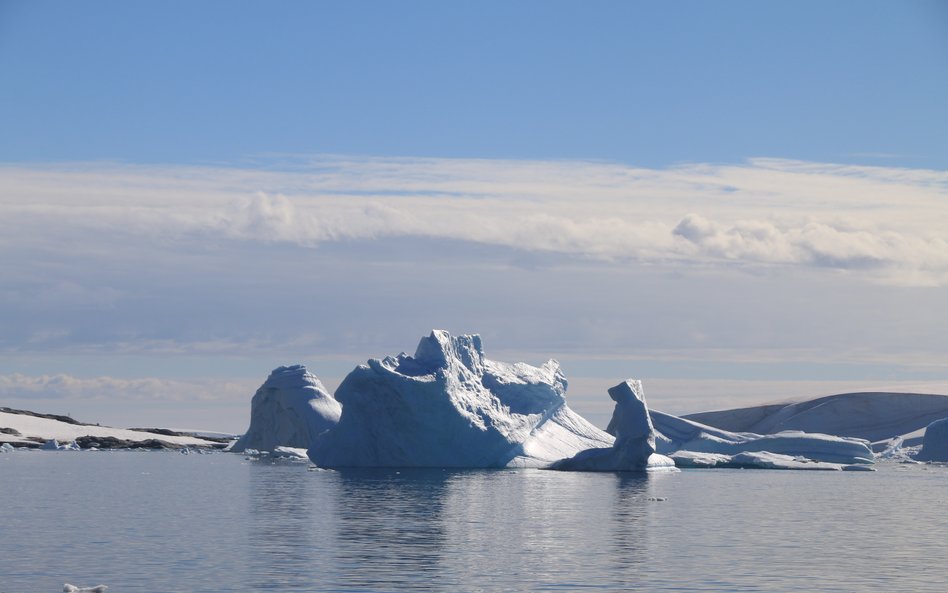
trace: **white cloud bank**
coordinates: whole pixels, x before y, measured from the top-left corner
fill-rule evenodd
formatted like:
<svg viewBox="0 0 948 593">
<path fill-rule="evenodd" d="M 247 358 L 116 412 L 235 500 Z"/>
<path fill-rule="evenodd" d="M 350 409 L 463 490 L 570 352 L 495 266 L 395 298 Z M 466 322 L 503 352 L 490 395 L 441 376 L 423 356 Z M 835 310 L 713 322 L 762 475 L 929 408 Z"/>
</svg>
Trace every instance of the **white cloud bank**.
<svg viewBox="0 0 948 593">
<path fill-rule="evenodd" d="M 595 162 L 343 157 L 324 156 L 244 167 L 138 166 L 103 164 L 8 165 L 0 167 L 0 230 L 0 244 L 52 251 L 65 248 L 63 237 L 78 239 L 87 250 L 116 234 L 170 241 L 177 238 L 277 242 L 313 247 L 325 242 L 400 237 L 416 237 L 465 241 L 529 251 L 558 253 L 607 260 L 678 266 L 729 267 L 790 266 L 842 270 L 862 279 L 908 285 L 948 286 L 948 171 L 824 164 L 759 158 L 740 165 L 690 165 L 658 170 Z"/>
</svg>

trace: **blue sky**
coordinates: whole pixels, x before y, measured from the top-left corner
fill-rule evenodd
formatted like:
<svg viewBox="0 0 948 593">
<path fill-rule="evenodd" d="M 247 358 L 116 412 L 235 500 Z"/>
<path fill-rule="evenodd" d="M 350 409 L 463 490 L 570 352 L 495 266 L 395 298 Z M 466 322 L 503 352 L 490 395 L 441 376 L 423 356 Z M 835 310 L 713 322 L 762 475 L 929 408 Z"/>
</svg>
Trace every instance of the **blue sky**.
<svg viewBox="0 0 948 593">
<path fill-rule="evenodd" d="M 332 386 L 358 361 L 411 349 L 431 327 L 482 334 L 489 357 L 538 363 L 552 356 L 563 362 L 575 407 L 601 424 L 609 417 L 605 388 L 631 375 L 644 379 L 652 406 L 676 412 L 862 388 L 948 389 L 948 142 L 948 8 L 941 2 L 0 2 L 0 404 L 74 414 L 91 421 L 141 425 L 143 416 L 170 426 L 242 430 L 253 390 L 277 364 L 303 362 Z"/>
<path fill-rule="evenodd" d="M 941 2 L 277 2 L 7 2 L 0 9 L 0 63 L 6 84 L 0 100 L 5 138 L 0 159 L 18 161 L 109 159 L 139 162 L 233 162 L 259 153 L 315 153 L 457 157 L 607 159 L 653 167 L 685 162 L 732 162 L 755 156 L 863 163 L 888 154 L 887 163 L 945 168 L 948 37 L 948 9 Z"/>
</svg>

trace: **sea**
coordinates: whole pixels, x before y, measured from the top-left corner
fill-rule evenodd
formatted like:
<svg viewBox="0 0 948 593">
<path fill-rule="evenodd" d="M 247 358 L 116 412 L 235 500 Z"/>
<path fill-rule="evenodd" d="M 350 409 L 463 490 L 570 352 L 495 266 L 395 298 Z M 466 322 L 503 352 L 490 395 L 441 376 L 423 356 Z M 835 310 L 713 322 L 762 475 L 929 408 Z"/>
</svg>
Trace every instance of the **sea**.
<svg viewBox="0 0 948 593">
<path fill-rule="evenodd" d="M 183 455 L 171 452 L 16 452 L 0 454 L 0 593 L 55 593 L 68 583 L 78 586 L 108 585 L 108 593 L 359 592 L 491 592 L 636 591 L 939 592 L 947 590 L 948 467 L 936 465 L 877 464 L 877 472 L 746 470 L 687 470 L 667 474 L 571 473 L 537 470 L 384 469 L 335 471 L 315 469 L 305 462 L 257 460 L 229 453 Z"/>
</svg>

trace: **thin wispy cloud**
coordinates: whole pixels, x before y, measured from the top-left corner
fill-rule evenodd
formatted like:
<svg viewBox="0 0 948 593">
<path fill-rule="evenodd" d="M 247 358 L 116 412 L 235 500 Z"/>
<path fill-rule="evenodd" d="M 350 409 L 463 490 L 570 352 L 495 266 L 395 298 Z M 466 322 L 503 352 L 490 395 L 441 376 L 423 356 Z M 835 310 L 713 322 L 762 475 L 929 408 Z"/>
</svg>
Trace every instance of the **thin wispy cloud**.
<svg viewBox="0 0 948 593">
<path fill-rule="evenodd" d="M 241 401 L 255 389 L 253 381 L 209 379 L 181 380 L 151 377 L 130 379 L 107 376 L 85 378 L 64 374 L 32 376 L 18 373 L 0 375 L 0 397 L 4 400 L 78 400 L 112 402 L 135 401 L 215 401 L 231 399 Z"/>
</svg>

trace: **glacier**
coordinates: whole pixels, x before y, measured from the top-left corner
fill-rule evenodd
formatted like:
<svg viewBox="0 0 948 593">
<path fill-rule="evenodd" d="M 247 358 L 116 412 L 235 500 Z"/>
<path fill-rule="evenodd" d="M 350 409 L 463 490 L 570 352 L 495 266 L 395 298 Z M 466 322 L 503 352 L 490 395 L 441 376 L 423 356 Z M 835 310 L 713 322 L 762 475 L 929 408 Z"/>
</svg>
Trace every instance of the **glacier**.
<svg viewBox="0 0 948 593">
<path fill-rule="evenodd" d="M 308 449 L 318 436 L 338 423 L 341 413 L 341 407 L 338 401 L 328 392 L 319 379 L 302 365 L 292 365 L 275 368 L 252 397 L 250 426 L 247 431 L 230 449 L 235 452 L 242 452 L 248 449 L 273 452 L 280 447 Z"/>
<path fill-rule="evenodd" d="M 881 451 L 891 446 L 895 439 L 900 439 L 903 446 L 920 445 L 926 426 L 935 421 L 948 417 L 948 396 L 918 393 L 858 392 L 826 396 L 798 402 L 770 404 L 733 409 L 686 414 L 683 418 L 729 431 L 768 434 L 790 430 L 859 438 L 872 442 L 874 451 Z"/>
<path fill-rule="evenodd" d="M 567 381 L 555 359 L 537 367 L 522 363 L 502 363 L 486 358 L 479 335 L 452 336 L 444 330 L 435 330 L 421 340 L 413 357 L 403 353 L 369 361 L 353 370 L 338 387 L 334 396 L 343 409 L 337 425 L 315 439 L 308 452 L 311 460 L 319 467 L 449 467 L 456 468 L 543 467 L 587 449 L 611 447 L 615 439 L 571 410 L 565 400 Z"/>
</svg>

